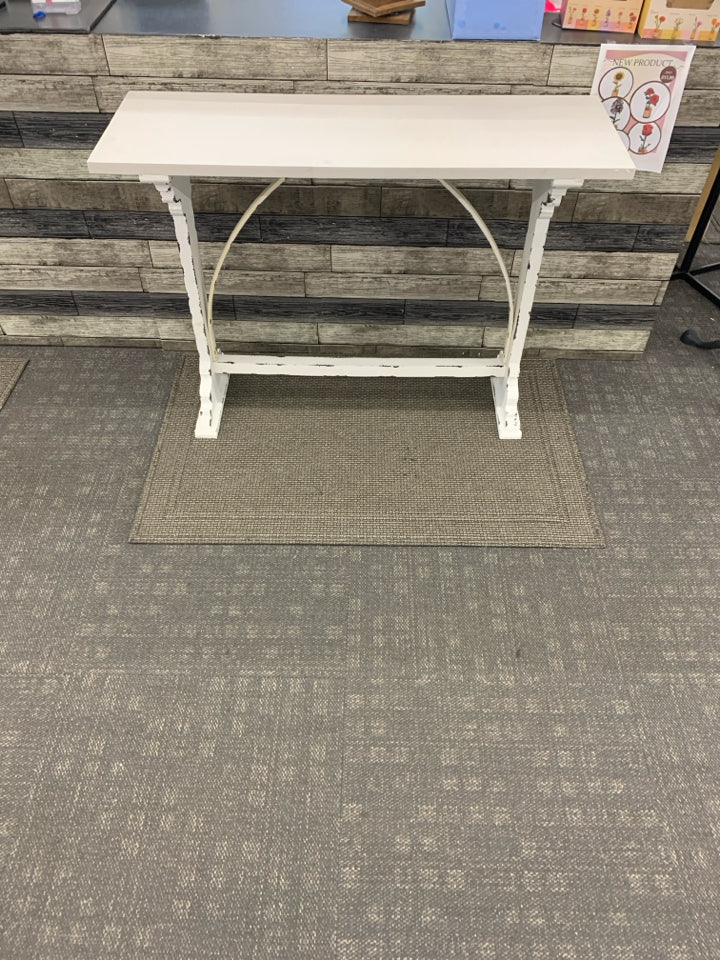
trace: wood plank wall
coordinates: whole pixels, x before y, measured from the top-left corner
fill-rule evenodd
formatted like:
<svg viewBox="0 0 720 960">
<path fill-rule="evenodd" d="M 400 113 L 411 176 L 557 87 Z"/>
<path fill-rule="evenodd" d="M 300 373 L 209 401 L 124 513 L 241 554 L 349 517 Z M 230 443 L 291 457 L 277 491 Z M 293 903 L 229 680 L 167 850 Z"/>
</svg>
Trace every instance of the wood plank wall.
<svg viewBox="0 0 720 960">
<path fill-rule="evenodd" d="M 0 35 L 0 343 L 114 344 L 191 347 L 191 330 L 170 219 L 153 188 L 127 179 L 90 176 L 85 165 L 88 154 L 126 92 L 131 89 L 323 92 L 586 94 L 594 72 L 598 47 L 494 42 L 459 43 L 282 39 L 27 35 Z M 461 206 L 435 184 L 304 181 L 287 182 L 252 219 L 229 259 L 219 285 L 215 311 L 220 341 L 237 349 L 340 353 L 495 353 L 502 341 L 504 287 L 495 261 Z M 720 140 L 720 48 L 699 48 L 696 54 L 664 173 L 639 173 L 631 183 L 591 182 L 565 199 L 552 225 L 528 343 L 529 351 L 549 355 L 638 356 L 643 350 Z M 508 267 L 516 275 L 529 201 L 527 182 L 498 181 L 467 189 L 494 231 Z M 236 220 L 258 189 L 254 182 L 207 181 L 195 186 L 198 227 L 208 271 Z"/>
</svg>

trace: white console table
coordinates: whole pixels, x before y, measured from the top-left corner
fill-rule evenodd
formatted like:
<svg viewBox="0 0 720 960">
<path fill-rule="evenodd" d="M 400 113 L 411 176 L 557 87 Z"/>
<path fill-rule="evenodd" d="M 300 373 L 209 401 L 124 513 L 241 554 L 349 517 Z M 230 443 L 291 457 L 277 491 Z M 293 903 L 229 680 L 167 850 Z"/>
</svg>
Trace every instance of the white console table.
<svg viewBox="0 0 720 960">
<path fill-rule="evenodd" d="M 500 438 L 520 438 L 517 380 L 550 218 L 568 189 L 580 187 L 585 179 L 630 179 L 636 170 L 598 99 L 592 96 L 458 96 L 327 95 L 131 92 L 125 98 L 91 155 L 87 165 L 93 173 L 134 175 L 156 186 L 173 217 L 199 358 L 201 406 L 194 435 L 213 439 L 218 433 L 230 373 L 327 376 L 490 377 Z M 207 297 L 194 219 L 191 196 L 191 177 L 267 178 L 273 181 L 252 204 L 231 235 L 225 250 L 255 209 L 286 178 L 409 180 L 439 180 L 471 214 L 498 258 L 508 294 L 508 328 L 505 346 L 496 358 L 347 358 L 225 354 L 217 348 L 212 322 L 212 294 L 220 262 Z M 531 180 L 532 203 L 517 287 L 513 290 L 505 265 L 481 217 L 451 181 L 496 179 Z"/>
</svg>

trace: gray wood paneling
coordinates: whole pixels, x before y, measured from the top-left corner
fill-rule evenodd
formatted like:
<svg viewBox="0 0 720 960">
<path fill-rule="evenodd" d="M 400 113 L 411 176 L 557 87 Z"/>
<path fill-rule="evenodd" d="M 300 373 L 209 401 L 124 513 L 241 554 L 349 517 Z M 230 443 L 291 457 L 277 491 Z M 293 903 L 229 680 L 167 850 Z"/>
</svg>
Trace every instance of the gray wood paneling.
<svg viewBox="0 0 720 960">
<path fill-rule="evenodd" d="M 649 336 L 649 330 L 582 329 L 574 328 L 570 330 L 564 329 L 555 330 L 541 327 L 530 327 L 526 342 L 527 348 L 555 348 L 579 350 L 592 350 L 613 352 L 618 351 L 643 351 Z M 485 327 L 484 347 L 503 348 L 505 340 L 505 332 L 500 328 Z"/>
<path fill-rule="evenodd" d="M 163 211 L 167 210 L 155 188 L 150 184 L 131 181 L 106 181 L 47 180 L 16 178 L 9 178 L 6 182 L 14 206 L 20 208 L 70 209 L 83 210 Z"/>
<path fill-rule="evenodd" d="M 423 299 L 462 300 L 477 299 L 480 288 L 480 278 L 465 276 L 436 276 L 428 277 L 397 274 L 390 276 L 370 276 L 355 274 L 326 274 L 318 273 L 306 275 L 306 292 L 309 297 L 335 297 L 370 298 L 375 296 L 390 299 L 418 298 Z"/>
<path fill-rule="evenodd" d="M 271 216 L 259 215 L 259 222 L 263 241 L 275 243 L 280 242 L 383 245 L 434 246 L 444 245 L 447 238 L 447 221 L 442 219 L 432 219 L 417 217 L 402 218 L 378 217 L 311 217 Z"/>
<path fill-rule="evenodd" d="M 276 320 L 262 321 L 255 321 L 239 319 L 235 321 L 221 321 L 214 326 L 219 339 L 231 339 L 249 342 L 258 341 L 277 343 L 318 343 L 317 325 L 311 323 Z"/>
<path fill-rule="evenodd" d="M 203 37 L 139 37 L 106 35 L 103 39 L 111 74 L 117 76 L 208 78 L 275 79 L 326 79 L 326 69 L 325 41 L 316 39 L 286 39 Z"/>
<path fill-rule="evenodd" d="M 17 125 L 15 117 L 12 112 L 0 112 L 0 147 L 22 147 L 22 140 Z"/>
<path fill-rule="evenodd" d="M 637 251 L 668 251 L 677 252 L 682 248 L 687 230 L 687 221 L 683 225 L 647 224 L 639 226 L 633 249 Z"/>
<path fill-rule="evenodd" d="M 483 324 L 502 325 L 507 323 L 508 306 L 506 302 L 484 301 L 424 301 L 412 300 L 405 303 L 405 323 L 441 324 Z M 535 304 L 532 314 L 532 323 L 572 326 L 577 312 L 577 304 Z"/>
<path fill-rule="evenodd" d="M 314 322 L 322 319 L 346 322 L 402 322 L 405 315 L 405 300 L 309 298 L 253 297 L 234 297 L 237 319 L 248 319 L 260 320 L 275 319 Z"/>
<path fill-rule="evenodd" d="M 57 34 L 32 32 L 28 33 L 6 34 L 1 37 L 2 55 L 0 59 L 0 74 L 12 74 L 99 75 L 109 73 L 101 38 L 93 34 L 83 36 L 64 33 Z"/>
<path fill-rule="evenodd" d="M 692 163 L 712 163 L 720 145 L 720 129 L 713 127 L 688 127 L 676 126 L 673 132 L 666 159 L 667 163 L 687 162 Z"/>
<path fill-rule="evenodd" d="M 500 274 L 500 268 L 490 248 L 478 249 L 457 247 L 453 248 L 442 247 L 416 248 L 381 246 L 371 247 L 347 245 L 332 246 L 332 271 L 341 273 L 386 274 L 456 275 L 467 274 L 481 275 Z M 513 261 L 513 251 L 500 251 L 508 269 Z"/>
<path fill-rule="evenodd" d="M 547 79 L 552 48 L 544 44 L 464 41 L 460 43 L 426 42 L 398 43 L 394 41 L 377 41 L 366 43 L 343 40 L 329 40 L 327 44 L 328 54 L 328 79 L 384 82 L 457 83 L 485 83 L 490 77 L 493 83 L 527 83 L 544 85 Z"/>
<path fill-rule="evenodd" d="M 4 266 L 0 274 L 0 288 L 5 289 L 30 290 L 34 289 L 47 290 L 136 290 L 142 290 L 138 269 L 98 267 L 74 267 Z"/>
<path fill-rule="evenodd" d="M 482 326 L 474 327 L 467 325 L 454 326 L 450 325 L 436 326 L 384 324 L 363 324 L 319 323 L 318 328 L 320 343 L 360 344 L 425 345 L 479 347 L 483 346 L 484 330 Z"/>
<path fill-rule="evenodd" d="M 10 195 L 5 181 L 0 179 L 0 208 L 8 208 L 12 206 Z"/>
<path fill-rule="evenodd" d="M 686 89 L 683 96 L 678 113 L 677 122 L 682 125 L 695 126 L 717 127 L 720 123 L 720 88 L 698 90 L 692 89 Z"/>
<path fill-rule="evenodd" d="M 719 58 L 719 52 L 717 47 L 711 48 L 698 46 L 695 50 L 687 83 L 687 88 L 716 89 L 720 79 L 719 74 L 720 69 Z"/>
<path fill-rule="evenodd" d="M 6 264 L 51 266 L 55 265 L 84 266 L 133 266 L 137 267 L 150 265 L 150 255 L 147 242 L 139 240 L 114 240 L 39 238 L 0 238 L 0 261 Z"/>
<path fill-rule="evenodd" d="M 226 80 L 173 78 L 164 80 L 153 77 L 120 77 L 108 76 L 94 78 L 93 82 L 99 110 L 103 112 L 114 112 L 119 106 L 126 93 L 133 90 L 205 92 L 262 93 L 293 93 L 293 81 L 280 79 L 276 80 Z"/>
<path fill-rule="evenodd" d="M 7 179 L 18 177 L 29 178 L 36 180 L 57 180 L 130 181 L 136 179 L 128 176 L 90 174 L 87 165 L 90 149 L 25 149 L 0 148 L 0 167 Z"/>
<path fill-rule="evenodd" d="M 262 215 L 274 214 L 307 216 L 380 216 L 380 186 L 304 186 L 282 185 L 261 205 Z M 244 212 L 267 184 L 221 183 L 198 182 L 193 185 L 193 199 L 196 210 L 208 212 Z"/>
<path fill-rule="evenodd" d="M 245 272 L 234 270 L 221 271 L 216 288 L 219 293 L 258 296 L 268 295 L 273 296 L 303 297 L 305 293 L 304 275 L 300 273 L 256 272 Z M 141 269 L 142 289 L 148 292 L 179 292 L 185 290 L 182 271 L 170 269 Z M 208 288 L 212 271 L 206 271 L 206 284 Z"/>
<path fill-rule="evenodd" d="M 645 224 L 652 222 L 662 223 L 689 224 L 698 199 L 696 195 L 664 195 L 660 197 L 650 194 L 589 194 L 581 193 L 575 206 L 574 221 L 594 221 Z"/>
<path fill-rule="evenodd" d="M 118 292 L 104 291 L 100 292 L 74 291 L 73 298 L 77 308 L 76 312 L 82 315 L 144 316 L 158 318 L 175 318 L 190 319 L 190 311 L 186 294 L 156 294 L 132 292 Z M 214 297 L 213 314 L 217 319 L 235 319 L 235 313 L 233 297 L 219 295 Z"/>
<path fill-rule="evenodd" d="M 4 109 L 28 111 L 40 106 L 44 112 L 75 112 L 98 113 L 98 106 L 91 78 L 83 76 L 30 76 L 2 75 L 2 93 L 0 100 Z"/>
<path fill-rule="evenodd" d="M 330 245 L 296 244 L 264 244 L 236 242 L 230 249 L 222 269 L 236 269 L 248 271 L 327 271 L 331 269 Z M 153 266 L 157 268 L 176 268 L 179 263 L 178 245 L 173 242 L 150 241 L 150 253 Z M 200 249 L 203 266 L 214 269 L 224 245 L 220 243 L 200 243 Z"/>
<path fill-rule="evenodd" d="M 582 194 L 597 193 L 692 194 L 701 193 L 710 168 L 710 163 L 674 163 L 666 164 L 662 172 L 637 171 L 631 180 L 603 180 L 595 179 L 587 181 L 583 187 Z M 528 189 L 529 181 L 511 181 L 511 186 L 515 189 Z"/>
<path fill-rule="evenodd" d="M 675 253 L 609 253 L 597 251 L 587 253 L 571 251 L 545 251 L 540 274 L 544 277 L 573 278 L 664 280 L 672 273 L 677 258 Z M 522 251 L 517 251 L 513 263 L 513 273 L 518 275 L 522 256 Z"/>
<path fill-rule="evenodd" d="M 552 220 L 545 248 L 551 250 L 601 250 L 605 251 L 632 250 L 638 228 L 637 225 L 623 225 L 620 229 L 616 223 L 577 223 Z M 523 248 L 526 229 L 526 225 L 523 221 L 485 220 L 499 246 L 511 248 Z M 448 225 L 448 246 L 482 246 L 485 242 L 473 221 L 468 219 L 464 220 L 449 220 Z"/>
<path fill-rule="evenodd" d="M 595 45 L 572 46 L 561 44 L 553 47 L 551 63 L 548 80 L 548 85 L 552 87 L 561 86 L 584 88 L 587 93 L 590 89 L 598 60 L 598 49 Z"/>
<path fill-rule="evenodd" d="M 90 235 L 82 211 L 50 210 L 0 209 L 0 236 L 42 237 L 46 236 L 65 237 L 86 237 Z M 0 193 L 2 193 L 3 181 L 0 181 Z"/>
<path fill-rule="evenodd" d="M 661 285 L 659 281 L 637 280 L 605 280 L 599 279 L 565 280 L 554 278 L 541 278 L 538 282 L 535 300 L 540 302 L 596 303 L 600 302 L 629 304 L 653 304 Z M 504 283 L 501 278 L 483 278 L 480 296 L 483 300 L 503 300 L 505 295 Z"/>
<path fill-rule="evenodd" d="M 645 306 L 606 304 L 588 304 L 579 306 L 575 323 L 577 327 L 637 326 L 649 327 L 657 317 L 657 309 L 653 306 Z"/>
<path fill-rule="evenodd" d="M 382 215 L 392 217 L 406 217 L 417 216 L 424 217 L 471 218 L 458 201 L 442 187 L 418 187 L 382 186 Z M 529 191 L 509 190 L 491 190 L 480 188 L 468 188 L 464 193 L 483 218 L 517 220 L 526 221 L 530 211 L 531 195 Z M 554 215 L 561 221 L 571 220 L 577 197 L 576 192 L 569 192 Z"/>
<path fill-rule="evenodd" d="M 4 332 L 9 335 L 20 336 L 60 336 L 136 338 L 140 339 L 158 338 L 157 322 L 151 318 L 125 317 L 72 317 L 48 315 L 18 315 L 1 317 L 0 323 Z"/>
<path fill-rule="evenodd" d="M 165 207 L 159 212 L 109 211 L 100 211 L 86 210 L 84 216 L 91 236 L 102 238 L 139 238 L 165 240 L 174 239 L 174 230 L 171 217 Z M 203 241 L 226 241 L 237 221 L 236 215 L 210 214 L 196 213 L 195 221 L 199 239 Z M 244 227 L 242 233 L 244 240 L 260 240 L 260 231 L 258 218 L 253 216 Z"/>
<path fill-rule="evenodd" d="M 294 92 L 304 94 L 352 94 L 423 95 L 509 95 L 512 91 L 510 84 L 492 83 L 427 83 L 407 82 L 403 83 L 336 80 L 326 81 L 294 81 Z"/>
<path fill-rule="evenodd" d="M 0 292 L 0 323 L 3 314 L 45 314 L 76 315 L 78 310 L 71 292 L 44 291 L 40 292 L 22 291 L 9 293 Z"/>
<path fill-rule="evenodd" d="M 97 142 L 112 118 L 96 113 L 27 112 L 23 111 L 15 114 L 19 132 L 22 138 L 21 145 L 27 148 L 54 149 L 84 149 L 86 157 Z"/>
</svg>

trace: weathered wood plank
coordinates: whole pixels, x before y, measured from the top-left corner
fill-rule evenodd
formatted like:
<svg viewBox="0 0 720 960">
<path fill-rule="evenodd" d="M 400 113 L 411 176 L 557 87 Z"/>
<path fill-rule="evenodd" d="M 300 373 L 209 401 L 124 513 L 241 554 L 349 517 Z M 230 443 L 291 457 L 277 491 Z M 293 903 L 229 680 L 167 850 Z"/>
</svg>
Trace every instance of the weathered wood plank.
<svg viewBox="0 0 720 960">
<path fill-rule="evenodd" d="M 655 305 L 660 305 L 663 301 L 666 293 L 669 286 L 669 280 L 666 280 L 661 286 L 656 296 L 654 301 Z"/>
<path fill-rule="evenodd" d="M 259 221 L 263 240 L 269 242 L 385 245 L 392 246 L 437 246 L 445 244 L 447 237 L 447 221 L 442 219 L 432 219 L 417 217 L 400 218 L 380 217 L 336 217 L 267 216 L 259 215 Z"/>
<path fill-rule="evenodd" d="M 5 266 L 0 273 L 0 288 L 22 290 L 84 290 L 142 290 L 138 269 L 111 267 L 78 267 L 65 265 L 61 267 L 19 266 Z"/>
<path fill-rule="evenodd" d="M 166 240 L 174 239 L 175 235 L 171 217 L 167 214 L 167 208 L 156 212 L 85 210 L 84 216 L 90 235 L 99 238 L 136 238 Z M 237 217 L 232 215 L 196 213 L 195 219 L 199 240 L 210 242 L 225 242 L 237 222 Z M 253 215 L 243 229 L 243 238 L 247 240 L 260 240 L 260 230 L 258 218 Z"/>
<path fill-rule="evenodd" d="M 166 209 L 156 189 L 150 184 L 131 181 L 93 180 L 82 181 L 74 180 L 46 180 L 23 178 L 8 178 L 6 182 L 12 203 L 17 208 L 37 208 L 67 210 L 96 210 L 111 209 L 129 211 L 164 211 L 167 217 Z"/>
<path fill-rule="evenodd" d="M 111 117 L 95 113 L 69 112 L 35 112 L 19 111 L 14 114 L 22 140 L 20 145 L 26 148 L 53 149 L 70 149 L 85 150 L 87 155 L 97 142 L 110 121 Z"/>
<path fill-rule="evenodd" d="M 405 302 L 401 300 L 309 298 L 255 297 L 234 297 L 237 319 L 269 320 L 274 319 L 313 322 L 323 319 L 341 322 L 402 322 L 405 315 Z"/>
<path fill-rule="evenodd" d="M 33 292 L 27 291 L 7 293 L 0 292 L 0 318 L 5 314 L 36 314 L 77 315 L 78 310 L 72 294 L 52 291 Z"/>
<path fill-rule="evenodd" d="M 146 36 L 142 37 L 107 35 L 103 37 L 110 74 L 119 76 L 203 78 L 278 79 L 285 80 L 326 78 L 325 40 L 315 39 L 278 39 L 215 37 Z"/>
<path fill-rule="evenodd" d="M 29 111 L 41 104 L 44 112 L 72 112 L 98 113 L 98 106 L 91 78 L 83 76 L 30 76 L 2 75 L 2 95 L 0 99 L 3 109 Z"/>
<path fill-rule="evenodd" d="M 421 83 L 415 82 L 395 83 L 340 80 L 319 81 L 293 81 L 294 92 L 302 94 L 349 94 L 366 95 L 371 94 L 400 95 L 509 95 L 512 91 L 510 84 L 494 83 Z"/>
<path fill-rule="evenodd" d="M 0 323 L 4 332 L 9 335 L 20 336 L 60 336 L 134 338 L 141 339 L 158 338 L 156 321 L 152 318 L 136 317 L 76 317 L 45 315 L 8 315 L 1 318 Z"/>
<path fill-rule="evenodd" d="M 242 320 L 228 321 L 220 320 L 214 324 L 216 337 L 221 340 L 239 340 L 248 342 L 287 343 L 318 343 L 316 324 L 302 323 L 288 321 L 254 321 Z M 183 340 L 192 335 L 192 328 L 189 321 L 171 320 L 158 320 L 158 325 L 162 339 L 171 340 Z"/>
<path fill-rule="evenodd" d="M 714 89 L 686 90 L 681 101 L 677 119 L 678 124 L 690 126 L 696 126 L 717 127 L 720 123 L 720 88 L 716 87 Z"/>
<path fill-rule="evenodd" d="M 15 148 L 22 147 L 22 140 L 14 114 L 9 112 L 0 112 L 0 147 L 13 147 Z"/>
<path fill-rule="evenodd" d="M 150 254 L 147 242 L 139 240 L 97 240 L 46 238 L 0 238 L 0 261 L 6 264 L 50 266 L 56 265 L 81 266 L 132 266 L 137 267 L 150 265 Z"/>
<path fill-rule="evenodd" d="M 483 347 L 484 330 L 482 326 L 474 327 L 467 325 L 455 326 L 451 325 L 435 326 L 429 325 L 365 324 L 319 323 L 318 330 L 320 343 L 415 345 L 431 345 L 471 347 Z"/>
<path fill-rule="evenodd" d="M 129 176 L 90 174 L 87 165 L 90 149 L 25 149 L 0 148 L 0 167 L 7 179 L 19 177 L 43 180 L 65 179 L 74 180 L 113 181 L 117 180 L 130 181 L 136 179 Z"/>
<path fill-rule="evenodd" d="M 633 179 L 621 181 L 611 180 L 589 180 L 583 185 L 582 194 L 593 193 L 628 193 L 659 194 L 697 194 L 701 192 L 707 178 L 710 164 L 706 163 L 675 163 L 666 165 L 661 173 L 646 171 L 637 171 Z M 530 182 L 525 180 L 514 180 L 509 184 L 513 189 L 526 190 L 530 188 Z"/>
<path fill-rule="evenodd" d="M 273 296 L 305 297 L 305 288 L 304 273 L 246 272 L 235 270 L 222 271 L 215 289 L 220 293 L 256 296 L 268 295 Z M 183 274 L 180 269 L 149 269 L 140 269 L 142 288 L 147 292 L 172 293 L 184 290 Z M 209 286 L 212 271 L 206 271 L 206 285 Z"/>
<path fill-rule="evenodd" d="M 666 280 L 673 271 L 677 257 L 675 253 L 610 253 L 595 251 L 586 253 L 571 251 L 545 251 L 540 274 L 544 277 L 577 278 L 659 280 Z M 513 263 L 513 274 L 518 275 L 523 251 L 517 251 Z"/>
<path fill-rule="evenodd" d="M 46 210 L 0 209 L 0 236 L 41 237 L 48 236 L 78 238 L 89 236 L 88 227 L 82 212 L 65 210 Z M 3 181 L 0 181 L 0 193 L 2 195 Z"/>
<path fill-rule="evenodd" d="M 4 180 L 0 179 L 0 208 L 8 208 L 12 207 L 12 204 L 9 192 L 6 184 Z"/>
<path fill-rule="evenodd" d="M 4 34 L 1 41 L 0 74 L 38 74 L 99 75 L 109 73 L 101 38 L 92 34 L 87 35 L 40 33 L 35 31 L 30 33 Z"/>
<path fill-rule="evenodd" d="M 581 193 L 576 204 L 573 219 L 577 221 L 594 221 L 643 224 L 654 223 L 670 223 L 689 224 L 698 199 L 698 195 L 664 195 L 660 198 L 650 194 L 605 194 Z"/>
<path fill-rule="evenodd" d="M 598 303 L 653 304 L 660 287 L 660 281 L 634 280 L 606 280 L 598 279 L 576 280 L 565 280 L 554 278 L 541 278 L 538 282 L 535 298 L 536 302 Z M 498 301 L 504 299 L 505 289 L 501 278 L 490 277 L 483 279 L 480 294 L 481 299 Z"/>
<path fill-rule="evenodd" d="M 408 300 L 405 305 L 405 323 L 444 324 L 477 324 L 507 325 L 507 302 L 482 301 L 430 301 Z M 534 305 L 532 313 L 532 322 L 560 326 L 572 326 L 577 312 L 577 304 L 542 303 Z"/>
<path fill-rule="evenodd" d="M 557 348 L 561 349 L 633 352 L 643 350 L 649 337 L 649 330 L 583 329 L 574 328 L 570 330 L 564 329 L 554 330 L 549 328 L 531 327 L 528 331 L 526 346 L 531 349 L 536 348 Z M 483 346 L 490 348 L 503 348 L 505 340 L 505 331 L 501 328 L 486 327 Z"/>
<path fill-rule="evenodd" d="M 634 251 L 670 251 L 674 253 L 680 250 L 684 242 L 687 226 L 687 221 L 680 226 L 661 224 L 648 224 L 639 226 L 633 247 Z"/>
<path fill-rule="evenodd" d="M 647 327 L 653 323 L 657 316 L 657 307 L 645 305 L 644 306 L 617 304 L 588 304 L 579 306 L 575 323 L 579 327 L 640 326 Z"/>
<path fill-rule="evenodd" d="M 43 346 L 62 346 L 63 342 L 62 338 L 58 336 L 14 336 L 4 335 L 1 326 L 2 317 L 0 317 L 0 346 L 20 345 Z"/>
<path fill-rule="evenodd" d="M 548 79 L 548 87 L 562 86 L 583 88 L 585 92 L 589 92 L 596 68 L 598 57 L 598 48 L 594 45 L 572 46 L 563 44 L 553 46 L 551 62 Z"/>
<path fill-rule="evenodd" d="M 479 249 L 458 247 L 454 248 L 440 247 L 416 248 L 381 246 L 370 247 L 350 245 L 336 245 L 332 248 L 332 271 L 340 273 L 386 274 L 456 275 L 467 274 L 481 275 L 500 274 L 500 268 L 490 248 Z M 508 269 L 513 262 L 513 251 L 500 251 Z"/>
<path fill-rule="evenodd" d="M 330 39 L 327 43 L 328 79 L 383 82 L 458 83 L 482 83 L 491 78 L 494 83 L 527 83 L 545 85 L 548 76 L 551 48 L 547 45 L 497 42 L 465 41 L 461 43 L 427 42 L 398 43 L 394 41 L 379 40 L 369 43 Z"/>
<path fill-rule="evenodd" d="M 331 269 L 330 245 L 306 244 L 266 244 L 236 242 L 230 249 L 223 268 L 251 271 L 327 271 Z M 179 260 L 177 244 L 172 242 L 150 241 L 150 253 L 153 266 L 157 268 L 176 268 Z M 214 269 L 224 245 L 220 243 L 200 243 L 200 249 L 203 266 Z"/>
<path fill-rule="evenodd" d="M 307 216 L 380 216 L 381 190 L 380 186 L 304 186 L 282 185 L 266 200 L 261 208 L 263 215 L 277 214 Z M 209 212 L 244 212 L 261 191 L 260 185 L 235 182 L 196 182 L 192 190 L 195 210 Z"/>
<path fill-rule="evenodd" d="M 315 273 L 306 275 L 306 291 L 308 297 L 335 297 L 403 299 L 409 298 L 453 300 L 468 300 L 477 299 L 480 288 L 480 277 L 460 276 L 434 276 L 430 277 L 396 274 L 390 276 L 350 274 L 329 274 Z"/>
<path fill-rule="evenodd" d="M 673 132 L 666 159 L 667 163 L 685 162 L 690 163 L 712 163 L 720 145 L 720 128 L 714 127 L 686 127 L 676 126 Z"/>
<path fill-rule="evenodd" d="M 470 219 L 469 213 L 443 187 L 417 187 L 383 186 L 381 215 L 385 217 L 440 217 Z M 476 208 L 483 218 L 526 221 L 530 211 L 531 191 L 507 190 L 496 190 L 480 188 L 471 188 L 464 191 L 467 198 Z M 576 192 L 568 192 L 555 215 L 560 221 L 571 220 L 577 196 Z"/>
<path fill-rule="evenodd" d="M 94 337 L 92 336 L 63 336 L 61 340 L 62 346 L 85 346 L 116 347 L 133 348 L 140 347 L 148 349 L 161 347 L 161 340 L 157 338 L 112 337 L 100 336 Z"/>
<path fill-rule="evenodd" d="M 293 93 L 293 81 L 280 79 L 273 80 L 192 79 L 182 78 L 160 79 L 156 77 L 121 77 L 107 76 L 93 78 L 93 82 L 98 106 L 102 113 L 112 113 L 116 111 L 127 92 L 135 90 L 150 91 L 221 92 L 242 93 Z"/>
<path fill-rule="evenodd" d="M 716 89 L 720 80 L 720 70 L 719 55 L 717 47 L 698 47 L 695 50 L 687 83 L 687 89 Z"/>
<path fill-rule="evenodd" d="M 147 316 L 157 318 L 180 318 L 189 320 L 190 314 L 187 294 L 151 294 L 143 292 L 105 291 L 100 292 L 73 291 L 73 299 L 77 306 L 77 313 L 84 315 Z M 217 319 L 235 319 L 235 313 L 233 297 L 219 295 L 214 298 L 213 313 Z"/>
</svg>

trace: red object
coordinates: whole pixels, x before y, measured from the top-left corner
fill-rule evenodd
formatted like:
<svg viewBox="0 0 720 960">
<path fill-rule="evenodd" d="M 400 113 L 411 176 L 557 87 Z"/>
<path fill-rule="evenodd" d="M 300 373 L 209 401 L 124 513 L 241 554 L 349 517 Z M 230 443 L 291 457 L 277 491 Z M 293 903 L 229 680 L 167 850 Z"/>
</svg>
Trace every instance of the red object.
<svg viewBox="0 0 720 960">
<path fill-rule="evenodd" d="M 545 7 L 545 12 L 559 12 L 561 8 L 557 4 L 552 2 L 552 0 L 546 0 Z"/>
<path fill-rule="evenodd" d="M 652 134 L 654 129 L 652 124 L 645 124 L 642 129 L 642 133 L 644 137 L 648 137 Z"/>
</svg>

